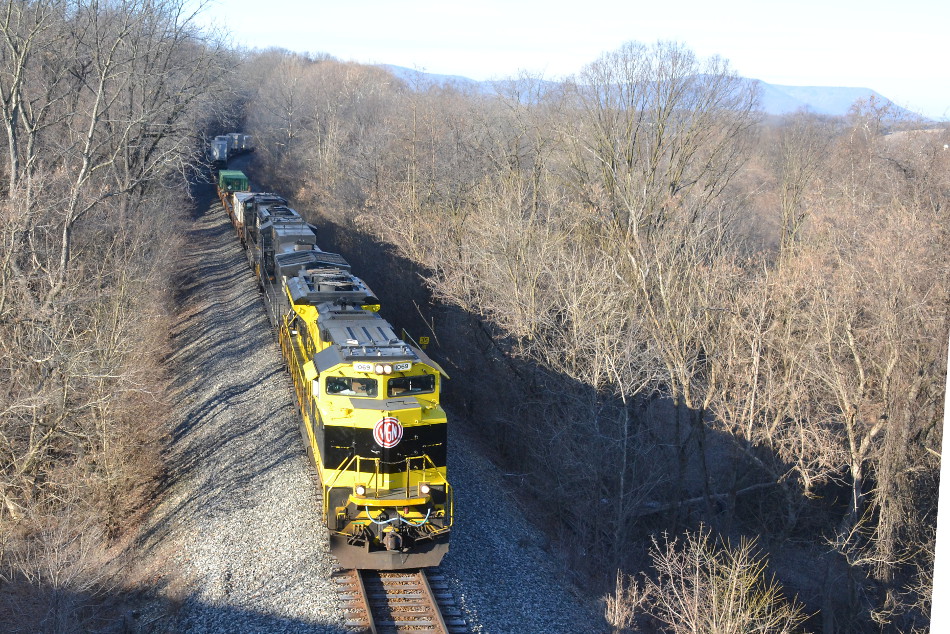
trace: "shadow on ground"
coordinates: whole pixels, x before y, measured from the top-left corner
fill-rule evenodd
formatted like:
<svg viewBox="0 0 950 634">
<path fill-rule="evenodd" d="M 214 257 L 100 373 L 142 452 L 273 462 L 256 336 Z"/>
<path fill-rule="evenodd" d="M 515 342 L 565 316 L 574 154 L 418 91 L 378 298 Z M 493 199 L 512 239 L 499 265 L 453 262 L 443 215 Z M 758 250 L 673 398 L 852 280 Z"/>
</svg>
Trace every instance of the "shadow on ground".
<svg viewBox="0 0 950 634">
<path fill-rule="evenodd" d="M 162 588 L 152 588 L 148 592 L 118 591 L 110 595 L 77 593 L 46 586 L 38 586 L 23 580 L 4 583 L 0 603 L 0 631 L 11 634 L 61 634 L 79 632 L 110 634 L 148 634 L 188 632 L 218 632 L 224 634 L 280 632 L 290 634 L 343 634 L 350 631 L 330 623 L 308 622 L 276 614 L 269 614 L 226 606 L 202 604 L 191 595 L 176 600 L 160 597 Z"/>
</svg>

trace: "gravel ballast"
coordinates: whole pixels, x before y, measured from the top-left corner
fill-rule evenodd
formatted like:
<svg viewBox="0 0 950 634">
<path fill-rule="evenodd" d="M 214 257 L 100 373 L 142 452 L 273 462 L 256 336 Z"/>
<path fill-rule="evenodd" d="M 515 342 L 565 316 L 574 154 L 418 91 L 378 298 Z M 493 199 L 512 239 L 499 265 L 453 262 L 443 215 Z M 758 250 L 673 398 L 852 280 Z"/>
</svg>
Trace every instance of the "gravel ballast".
<svg viewBox="0 0 950 634">
<path fill-rule="evenodd" d="M 141 568 L 153 571 L 149 600 L 131 623 L 131 631 L 232 633 L 237 632 L 347 632 L 331 575 L 335 567 L 319 517 L 320 499 L 298 429 L 291 385 L 241 247 L 220 204 L 207 193 L 189 230 L 187 258 L 181 265 L 178 325 L 172 333 L 173 350 L 168 361 L 173 377 L 174 410 L 166 454 L 168 476 L 140 541 Z M 549 553 L 538 546 L 545 542 L 507 496 L 496 468 L 468 447 L 461 435 L 450 433 L 449 476 L 456 492 L 456 520 L 450 551 L 439 570 L 448 582 L 473 632 L 608 632 L 598 606 L 577 596 Z"/>
</svg>

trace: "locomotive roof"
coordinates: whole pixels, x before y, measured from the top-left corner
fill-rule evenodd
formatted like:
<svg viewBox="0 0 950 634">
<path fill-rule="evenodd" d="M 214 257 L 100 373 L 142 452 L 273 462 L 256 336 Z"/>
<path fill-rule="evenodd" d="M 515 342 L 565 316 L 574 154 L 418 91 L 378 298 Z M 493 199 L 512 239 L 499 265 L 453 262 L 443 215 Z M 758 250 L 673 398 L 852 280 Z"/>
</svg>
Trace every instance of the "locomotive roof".
<svg viewBox="0 0 950 634">
<path fill-rule="evenodd" d="M 320 317 L 318 323 L 323 337 L 335 344 L 315 355 L 317 367 L 325 369 L 340 364 L 347 364 L 356 361 L 416 361 L 420 360 L 411 347 L 397 337 L 390 324 L 376 313 L 370 311 L 337 309 L 330 303 L 321 306 Z"/>
<path fill-rule="evenodd" d="M 277 258 L 285 259 L 307 256 L 317 260 L 318 269 L 310 268 L 287 280 L 285 284 L 292 302 L 296 305 L 311 305 L 317 308 L 317 326 L 320 332 L 320 338 L 333 344 L 314 356 L 315 365 L 321 372 L 338 365 L 362 361 L 385 361 L 389 362 L 408 361 L 425 363 L 447 377 L 443 369 L 417 347 L 408 344 L 398 337 L 389 323 L 374 311 L 360 308 L 368 304 L 378 304 L 379 301 L 365 283 L 345 268 L 330 266 L 334 259 L 344 260 L 339 255 L 316 251 L 301 251 L 287 253 Z"/>
<path fill-rule="evenodd" d="M 320 268 L 303 271 L 296 276 L 287 280 L 286 285 L 290 298 L 294 304 L 311 305 L 315 306 L 326 303 L 330 305 L 364 305 L 368 303 L 375 304 L 379 302 L 367 285 L 362 280 L 343 268 Z M 324 310 L 318 309 L 322 316 Z"/>
<path fill-rule="evenodd" d="M 329 340 L 342 347 L 359 348 L 365 351 L 372 349 L 373 356 L 379 356 L 383 353 L 404 355 L 408 354 L 408 346 L 397 337 L 391 325 L 375 312 L 358 309 L 348 309 L 327 303 L 320 306 L 322 310 L 318 322 L 321 332 L 329 335 Z"/>
<path fill-rule="evenodd" d="M 264 223 L 269 221 L 282 220 L 303 220 L 297 211 L 283 204 L 278 203 L 276 204 L 259 205 L 257 212 L 260 223 Z"/>
<path fill-rule="evenodd" d="M 276 255 L 277 264 L 282 267 L 291 266 L 297 266 L 303 268 L 350 269 L 350 266 L 342 256 L 338 254 L 321 251 L 317 249 L 310 249 L 287 252 Z"/>
<path fill-rule="evenodd" d="M 249 201 L 259 204 L 275 204 L 288 205 L 287 199 L 275 193 L 261 192 L 236 192 L 234 195 L 236 200 L 243 203 Z"/>
<path fill-rule="evenodd" d="M 338 254 L 325 252 L 314 246 L 309 249 L 300 249 L 277 254 L 275 256 L 278 275 L 284 278 L 291 278 L 297 275 L 301 270 L 333 269 L 349 269 L 350 265 Z"/>
<path fill-rule="evenodd" d="M 399 339 L 389 323 L 375 312 L 356 309 L 337 309 L 331 304 L 320 305 L 320 316 L 318 322 L 323 338 L 328 339 L 334 344 L 314 356 L 315 366 L 320 373 L 335 366 L 360 361 L 374 362 L 381 361 L 391 362 L 408 361 L 425 363 L 448 378 L 443 369 L 420 349 Z"/>
<path fill-rule="evenodd" d="M 295 242 L 302 244 L 312 245 L 316 243 L 316 237 L 315 233 L 307 223 L 300 221 L 300 222 L 275 223 L 273 231 L 276 238 L 281 244 L 285 244 Z"/>
</svg>

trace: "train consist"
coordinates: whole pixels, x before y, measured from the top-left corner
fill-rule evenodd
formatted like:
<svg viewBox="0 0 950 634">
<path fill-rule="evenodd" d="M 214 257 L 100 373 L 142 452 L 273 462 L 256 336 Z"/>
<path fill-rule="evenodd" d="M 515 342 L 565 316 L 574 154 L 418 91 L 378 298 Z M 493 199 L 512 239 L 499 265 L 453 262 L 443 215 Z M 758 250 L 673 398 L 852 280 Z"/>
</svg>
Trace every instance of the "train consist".
<svg viewBox="0 0 950 634">
<path fill-rule="evenodd" d="M 213 170 L 218 170 L 226 167 L 228 160 L 242 154 L 253 152 L 254 150 L 253 138 L 249 135 L 240 133 L 228 133 L 230 134 L 216 136 L 211 142 L 208 147 L 208 157 Z"/>
<path fill-rule="evenodd" d="M 221 170 L 217 175 L 218 195 L 246 252 L 293 381 L 300 412 L 300 428 L 307 452 L 318 474 L 322 491 L 322 516 L 330 537 L 331 552 L 344 568 L 390 570 L 438 565 L 447 551 L 453 519 L 453 493 L 446 474 L 446 415 L 439 400 L 445 372 L 414 343 L 400 338 L 389 323 L 379 315 L 380 301 L 340 255 L 323 251 L 317 244 L 317 231 L 279 194 L 252 191 L 247 178 L 241 171 Z"/>
</svg>

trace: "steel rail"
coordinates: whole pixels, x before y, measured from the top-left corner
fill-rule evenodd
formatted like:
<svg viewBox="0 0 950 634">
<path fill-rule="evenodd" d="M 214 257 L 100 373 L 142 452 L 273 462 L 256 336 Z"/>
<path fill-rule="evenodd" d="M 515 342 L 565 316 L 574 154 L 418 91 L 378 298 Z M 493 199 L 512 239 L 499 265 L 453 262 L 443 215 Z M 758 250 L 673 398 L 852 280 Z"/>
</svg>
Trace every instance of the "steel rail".
<svg viewBox="0 0 950 634">
<path fill-rule="evenodd" d="M 439 593 L 434 589 L 424 569 L 399 571 L 363 571 L 345 570 L 334 574 L 338 589 L 343 599 L 346 624 L 361 631 L 376 634 L 399 634 L 405 632 L 428 632 L 440 634 L 464 634 L 469 631 L 444 583 L 440 584 Z"/>
</svg>

